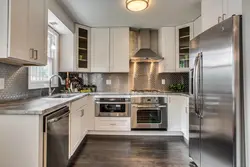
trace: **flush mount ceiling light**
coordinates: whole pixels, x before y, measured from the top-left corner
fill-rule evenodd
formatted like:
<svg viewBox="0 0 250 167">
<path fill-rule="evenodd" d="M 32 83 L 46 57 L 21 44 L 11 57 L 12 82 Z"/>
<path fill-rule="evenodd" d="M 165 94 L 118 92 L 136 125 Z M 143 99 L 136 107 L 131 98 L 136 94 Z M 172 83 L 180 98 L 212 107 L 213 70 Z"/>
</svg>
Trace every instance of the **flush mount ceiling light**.
<svg viewBox="0 0 250 167">
<path fill-rule="evenodd" d="M 135 12 L 145 10 L 147 7 L 148 9 L 149 4 L 149 0 L 126 0 L 126 6 L 128 10 Z"/>
</svg>

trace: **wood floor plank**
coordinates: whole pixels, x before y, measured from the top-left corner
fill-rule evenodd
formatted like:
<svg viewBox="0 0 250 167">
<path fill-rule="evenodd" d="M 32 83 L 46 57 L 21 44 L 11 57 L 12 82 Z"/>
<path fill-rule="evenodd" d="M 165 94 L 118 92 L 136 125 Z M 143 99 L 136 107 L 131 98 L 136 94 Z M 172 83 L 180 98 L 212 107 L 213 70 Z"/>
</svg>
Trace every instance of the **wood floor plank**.
<svg viewBox="0 0 250 167">
<path fill-rule="evenodd" d="M 183 140 L 179 138 L 163 137 L 135 137 L 113 136 L 89 136 L 86 141 L 76 159 L 70 167 L 189 167 L 188 149 Z"/>
</svg>

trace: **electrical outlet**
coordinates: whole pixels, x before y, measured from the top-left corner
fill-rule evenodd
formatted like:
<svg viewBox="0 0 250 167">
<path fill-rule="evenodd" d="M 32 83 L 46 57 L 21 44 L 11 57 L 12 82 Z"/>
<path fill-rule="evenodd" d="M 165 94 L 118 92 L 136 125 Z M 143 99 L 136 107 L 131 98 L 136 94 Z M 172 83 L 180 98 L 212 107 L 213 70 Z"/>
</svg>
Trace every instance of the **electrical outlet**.
<svg viewBox="0 0 250 167">
<path fill-rule="evenodd" d="M 164 85 L 167 83 L 165 83 L 165 79 L 162 79 L 161 81 L 163 86 Z"/>
<path fill-rule="evenodd" d="M 106 85 L 111 85 L 111 80 L 106 80 Z"/>
<path fill-rule="evenodd" d="M 5 87 L 5 79 L 4 78 L 0 78 L 0 89 L 4 89 Z"/>
</svg>

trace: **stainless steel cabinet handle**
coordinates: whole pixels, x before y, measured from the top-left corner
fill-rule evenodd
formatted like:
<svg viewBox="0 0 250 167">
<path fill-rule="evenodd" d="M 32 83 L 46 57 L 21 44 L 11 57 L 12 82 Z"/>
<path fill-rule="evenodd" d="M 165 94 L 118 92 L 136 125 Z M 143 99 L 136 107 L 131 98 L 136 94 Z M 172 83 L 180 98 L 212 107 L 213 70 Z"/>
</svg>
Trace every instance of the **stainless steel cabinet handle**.
<svg viewBox="0 0 250 167">
<path fill-rule="evenodd" d="M 30 59 L 34 59 L 34 49 L 32 47 L 30 50 Z"/>
<path fill-rule="evenodd" d="M 109 125 L 115 126 L 117 124 L 111 124 Z"/>
<path fill-rule="evenodd" d="M 222 20 L 225 20 L 226 16 L 226 14 L 223 14 L 222 16 Z"/>
<path fill-rule="evenodd" d="M 218 23 L 220 23 L 222 18 L 220 15 L 218 18 Z"/>
<path fill-rule="evenodd" d="M 37 60 L 38 58 L 38 50 L 34 50 L 35 55 L 34 59 Z"/>
<path fill-rule="evenodd" d="M 81 110 L 81 117 L 85 116 L 84 115 L 84 110 L 85 109 Z"/>
</svg>

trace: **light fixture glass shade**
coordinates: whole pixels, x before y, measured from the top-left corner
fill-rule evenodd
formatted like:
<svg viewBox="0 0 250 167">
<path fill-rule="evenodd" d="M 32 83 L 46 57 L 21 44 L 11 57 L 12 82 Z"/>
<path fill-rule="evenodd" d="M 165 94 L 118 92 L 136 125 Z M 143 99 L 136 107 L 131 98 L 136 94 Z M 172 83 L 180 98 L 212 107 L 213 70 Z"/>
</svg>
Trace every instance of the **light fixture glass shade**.
<svg viewBox="0 0 250 167">
<path fill-rule="evenodd" d="M 128 10 L 136 12 L 137 11 L 141 11 L 146 9 L 149 5 L 149 0 L 126 0 L 126 6 Z"/>
</svg>

